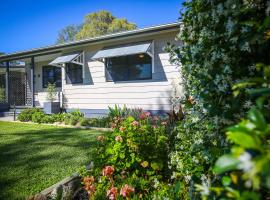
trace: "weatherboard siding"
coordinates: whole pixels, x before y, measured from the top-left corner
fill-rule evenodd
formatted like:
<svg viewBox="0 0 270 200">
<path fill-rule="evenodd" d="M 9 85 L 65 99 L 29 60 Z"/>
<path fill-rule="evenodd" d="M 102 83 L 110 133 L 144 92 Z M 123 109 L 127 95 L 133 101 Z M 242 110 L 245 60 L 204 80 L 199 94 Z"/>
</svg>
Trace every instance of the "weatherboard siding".
<svg viewBox="0 0 270 200">
<path fill-rule="evenodd" d="M 167 42 L 174 42 L 175 35 L 167 35 L 155 37 L 154 39 L 154 53 L 155 58 L 154 71 L 152 75 L 152 80 L 117 82 L 106 82 L 105 73 L 105 67 L 103 62 L 95 61 L 91 61 L 91 57 L 102 47 L 100 45 L 99 49 L 90 49 L 85 52 L 84 85 L 77 85 L 63 84 L 63 91 L 65 102 L 65 108 L 69 110 L 76 109 L 80 109 L 88 115 L 94 115 L 105 114 L 108 109 L 108 106 L 113 106 L 116 104 L 120 106 L 125 106 L 135 108 L 141 108 L 145 110 L 149 110 L 154 112 L 163 111 L 167 111 L 171 109 L 172 81 L 179 76 L 179 68 L 169 62 L 169 54 L 163 51 L 163 49 Z"/>
</svg>

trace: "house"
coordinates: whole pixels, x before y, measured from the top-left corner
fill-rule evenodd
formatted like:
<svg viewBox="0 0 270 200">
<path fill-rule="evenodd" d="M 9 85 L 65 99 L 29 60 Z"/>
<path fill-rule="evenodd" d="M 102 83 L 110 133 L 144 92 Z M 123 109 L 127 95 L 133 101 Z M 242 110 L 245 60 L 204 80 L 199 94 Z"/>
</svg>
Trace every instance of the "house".
<svg viewBox="0 0 270 200">
<path fill-rule="evenodd" d="M 108 106 L 113 106 L 115 105 L 140 108 L 150 111 L 154 114 L 159 113 L 163 113 L 172 109 L 171 101 L 173 90 L 172 82 L 178 78 L 179 72 L 178 66 L 172 65 L 169 61 L 169 54 L 165 52 L 164 48 L 168 42 L 180 45 L 180 43 L 174 39 L 179 31 L 179 23 L 167 24 L 112 34 L 68 43 L 40 48 L 8 54 L 0 56 L 0 63 L 5 63 L 6 90 L 6 100 L 7 105 L 11 105 L 15 104 L 20 107 L 42 107 L 46 101 L 46 89 L 49 83 L 55 83 L 58 91 L 58 100 L 67 112 L 74 109 L 79 109 L 88 116 L 96 116 L 105 115 L 108 111 Z M 16 71 L 18 80 L 14 81 L 12 77 L 14 73 L 11 69 L 10 62 L 17 60 L 25 62 L 24 68 Z M 12 91 L 15 87 L 17 92 Z"/>
</svg>

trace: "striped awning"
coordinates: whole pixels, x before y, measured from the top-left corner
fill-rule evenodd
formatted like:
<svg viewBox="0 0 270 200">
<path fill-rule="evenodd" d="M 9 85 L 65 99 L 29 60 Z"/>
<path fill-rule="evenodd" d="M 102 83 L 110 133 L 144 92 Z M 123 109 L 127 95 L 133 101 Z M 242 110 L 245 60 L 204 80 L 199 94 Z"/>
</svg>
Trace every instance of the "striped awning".
<svg viewBox="0 0 270 200">
<path fill-rule="evenodd" d="M 143 53 L 147 53 L 150 51 L 152 42 L 144 42 L 146 43 L 129 44 L 129 45 L 114 47 L 109 48 L 105 48 L 97 52 L 92 58 L 94 60 L 99 60 L 97 59 L 116 57 L 130 55 Z"/>
</svg>

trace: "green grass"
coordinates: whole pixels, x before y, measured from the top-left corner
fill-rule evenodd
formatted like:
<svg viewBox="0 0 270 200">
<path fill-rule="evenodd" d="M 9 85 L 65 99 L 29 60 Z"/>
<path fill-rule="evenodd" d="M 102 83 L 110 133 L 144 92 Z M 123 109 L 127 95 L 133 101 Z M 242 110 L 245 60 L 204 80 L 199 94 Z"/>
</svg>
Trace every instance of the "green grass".
<svg viewBox="0 0 270 200">
<path fill-rule="evenodd" d="M 23 199 L 29 196 L 37 193 L 75 172 L 80 167 L 87 164 L 92 160 L 91 157 L 93 150 L 97 145 L 96 140 L 97 135 L 102 133 L 94 131 L 66 128 L 44 125 L 25 124 L 9 122 L 0 122 L 0 199 L 6 200 Z"/>
</svg>

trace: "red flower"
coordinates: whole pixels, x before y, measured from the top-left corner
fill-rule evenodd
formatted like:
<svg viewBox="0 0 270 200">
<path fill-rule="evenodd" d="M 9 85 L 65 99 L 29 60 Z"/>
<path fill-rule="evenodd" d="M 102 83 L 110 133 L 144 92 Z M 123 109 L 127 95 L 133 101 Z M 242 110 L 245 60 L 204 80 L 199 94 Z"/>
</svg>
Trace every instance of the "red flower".
<svg viewBox="0 0 270 200">
<path fill-rule="evenodd" d="M 103 176 L 111 176 L 115 170 L 114 169 L 112 166 L 107 166 L 103 168 L 102 172 Z"/>
<path fill-rule="evenodd" d="M 118 189 L 116 187 L 112 187 L 111 189 L 107 191 L 107 197 L 111 200 L 115 200 L 117 196 L 118 192 Z"/>
<path fill-rule="evenodd" d="M 115 139 L 116 141 L 121 142 L 123 141 L 123 138 L 120 136 L 116 136 Z"/>
<path fill-rule="evenodd" d="M 139 126 L 139 122 L 138 121 L 134 121 L 130 124 L 133 126 Z"/>
<path fill-rule="evenodd" d="M 126 197 L 130 197 L 131 193 L 135 192 L 135 189 L 130 186 L 126 184 L 121 188 L 120 194 L 122 195 L 120 196 Z"/>
</svg>

